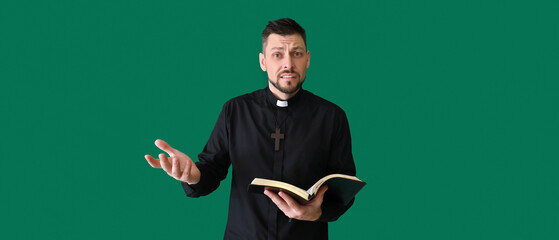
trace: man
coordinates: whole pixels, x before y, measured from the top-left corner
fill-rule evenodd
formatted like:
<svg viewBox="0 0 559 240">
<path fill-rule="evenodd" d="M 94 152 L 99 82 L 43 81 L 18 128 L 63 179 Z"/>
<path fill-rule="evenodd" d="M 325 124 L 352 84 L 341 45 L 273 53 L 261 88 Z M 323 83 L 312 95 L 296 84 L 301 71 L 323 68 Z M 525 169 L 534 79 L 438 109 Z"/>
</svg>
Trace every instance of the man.
<svg viewBox="0 0 559 240">
<path fill-rule="evenodd" d="M 325 185 L 321 188 L 316 198 L 307 204 L 301 204 L 283 192 L 278 193 L 266 190 L 264 195 L 247 192 L 247 187 L 255 177 L 280 180 L 307 189 L 319 179 L 329 174 L 336 173 L 355 175 L 355 168 L 352 155 L 349 127 L 345 113 L 341 108 L 301 88 L 310 62 L 310 54 L 307 48 L 305 30 L 294 21 L 286 18 L 269 22 L 262 34 L 263 51 L 259 55 L 260 66 L 268 75 L 268 87 L 230 100 L 224 106 L 208 142 L 196 163 L 183 153 L 171 147 L 161 139 L 154 142 L 158 147 L 170 155 L 170 159 L 164 154 L 159 154 L 159 160 L 146 154 L 146 158 L 152 167 L 162 168 L 171 176 L 181 182 L 188 197 L 197 197 L 207 195 L 216 189 L 227 174 L 229 166 L 233 167 L 228 219 L 224 239 L 328 239 L 327 222 L 337 220 L 352 204 L 345 205 L 329 195 Z"/>
</svg>

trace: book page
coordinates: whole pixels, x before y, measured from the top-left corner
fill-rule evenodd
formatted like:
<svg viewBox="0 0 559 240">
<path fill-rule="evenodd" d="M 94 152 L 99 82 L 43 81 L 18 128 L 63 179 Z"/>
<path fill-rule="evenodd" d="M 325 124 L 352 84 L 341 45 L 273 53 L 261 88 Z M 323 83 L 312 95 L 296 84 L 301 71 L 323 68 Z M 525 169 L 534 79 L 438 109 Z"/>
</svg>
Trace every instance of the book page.
<svg viewBox="0 0 559 240">
<path fill-rule="evenodd" d="M 349 179 L 357 181 L 362 181 L 357 178 L 358 177 L 342 174 L 331 174 L 322 178 L 315 183 L 312 187 L 307 190 L 307 193 L 311 195 L 312 196 L 316 195 L 318 191 L 323 184 L 330 179 L 338 177 L 341 178 Z"/>
<path fill-rule="evenodd" d="M 290 184 L 284 182 L 273 180 L 257 178 L 255 178 L 252 182 L 251 184 L 256 185 L 267 187 L 283 189 L 287 191 L 289 191 L 298 195 L 302 197 L 303 198 L 308 199 L 309 194 L 305 191 L 302 189 Z"/>
</svg>

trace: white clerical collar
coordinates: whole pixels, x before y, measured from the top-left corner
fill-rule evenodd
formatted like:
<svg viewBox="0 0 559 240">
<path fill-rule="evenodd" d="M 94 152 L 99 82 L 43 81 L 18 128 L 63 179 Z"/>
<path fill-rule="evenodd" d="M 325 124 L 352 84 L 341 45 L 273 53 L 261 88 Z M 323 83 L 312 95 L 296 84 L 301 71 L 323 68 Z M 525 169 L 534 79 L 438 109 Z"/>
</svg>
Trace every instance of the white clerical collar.
<svg viewBox="0 0 559 240">
<path fill-rule="evenodd" d="M 277 100 L 276 106 L 277 105 L 279 107 L 287 107 L 288 105 L 288 101 Z"/>
</svg>

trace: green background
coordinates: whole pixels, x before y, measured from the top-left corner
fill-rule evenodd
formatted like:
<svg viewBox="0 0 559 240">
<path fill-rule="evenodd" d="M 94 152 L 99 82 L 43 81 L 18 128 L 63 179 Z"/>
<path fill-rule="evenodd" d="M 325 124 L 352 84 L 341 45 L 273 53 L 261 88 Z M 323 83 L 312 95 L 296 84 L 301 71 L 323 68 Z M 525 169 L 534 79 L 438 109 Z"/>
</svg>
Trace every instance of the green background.
<svg viewBox="0 0 559 240">
<path fill-rule="evenodd" d="M 336 222 L 330 224 L 331 239 L 559 239 L 559 4 L 548 1 L 370 1 L 314 2 L 292 1 L 271 2 L 199 1 L 68 1 L 1 1 L 0 6 L 0 182 L 0 239 L 190 239 L 221 239 L 226 224 L 230 177 L 211 195 L 197 199 L 186 198 L 177 181 L 147 164 L 142 155 L 160 153 L 153 143 L 159 137 L 194 158 L 202 150 L 225 100 L 267 86 L 266 74 L 259 69 L 260 33 L 269 20 L 290 16 L 306 28 L 312 57 L 305 88 L 341 106 L 347 112 L 353 137 L 353 150 L 359 177 L 368 183 L 350 210 Z"/>
</svg>

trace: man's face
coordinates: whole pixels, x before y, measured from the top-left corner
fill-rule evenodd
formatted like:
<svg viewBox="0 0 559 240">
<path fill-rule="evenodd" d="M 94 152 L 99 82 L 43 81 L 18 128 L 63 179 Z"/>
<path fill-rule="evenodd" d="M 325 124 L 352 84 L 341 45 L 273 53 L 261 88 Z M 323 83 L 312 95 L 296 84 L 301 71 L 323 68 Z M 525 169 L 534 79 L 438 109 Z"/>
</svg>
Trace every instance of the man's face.
<svg viewBox="0 0 559 240">
<path fill-rule="evenodd" d="M 271 34 L 267 39 L 266 45 L 263 53 L 260 53 L 260 65 L 263 71 L 266 71 L 269 79 L 270 85 L 285 94 L 294 94 L 301 88 L 306 76 L 306 70 L 308 69 L 310 61 L 310 54 L 306 49 L 306 47 L 302 37 L 298 34 L 288 35 L 283 36 L 276 34 Z"/>
</svg>

